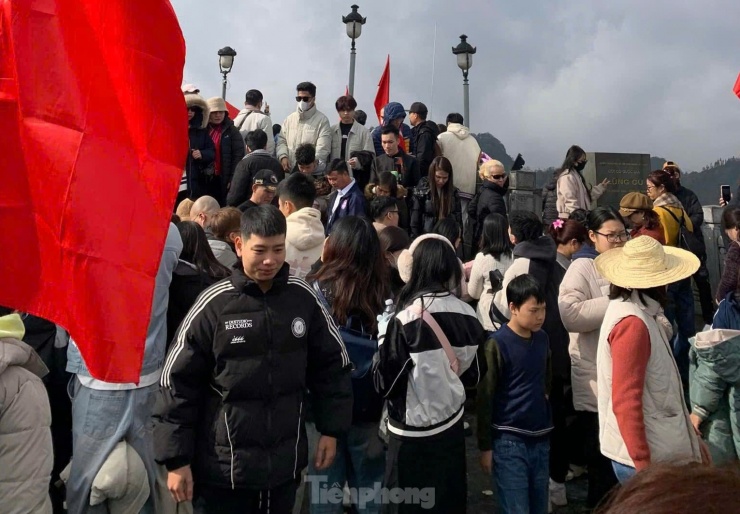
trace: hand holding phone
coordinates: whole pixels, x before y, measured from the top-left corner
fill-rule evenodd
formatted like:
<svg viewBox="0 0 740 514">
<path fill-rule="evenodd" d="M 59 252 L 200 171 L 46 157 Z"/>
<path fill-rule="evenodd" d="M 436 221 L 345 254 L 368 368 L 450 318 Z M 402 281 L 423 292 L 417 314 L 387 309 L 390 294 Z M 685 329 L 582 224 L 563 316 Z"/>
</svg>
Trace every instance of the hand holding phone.
<svg viewBox="0 0 740 514">
<path fill-rule="evenodd" d="M 721 199 L 720 203 L 725 205 L 729 203 L 731 200 L 731 189 L 730 185 L 721 185 Z"/>
</svg>

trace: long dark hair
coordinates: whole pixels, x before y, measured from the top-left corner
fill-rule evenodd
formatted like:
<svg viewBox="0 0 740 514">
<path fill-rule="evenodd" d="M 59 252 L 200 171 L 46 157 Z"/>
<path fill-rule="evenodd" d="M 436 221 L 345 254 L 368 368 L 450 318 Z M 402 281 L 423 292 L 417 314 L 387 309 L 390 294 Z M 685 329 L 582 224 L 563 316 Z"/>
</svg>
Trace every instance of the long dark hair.
<svg viewBox="0 0 740 514">
<path fill-rule="evenodd" d="M 564 172 L 571 170 L 575 171 L 575 167 L 578 161 L 586 157 L 586 153 L 580 146 L 572 145 L 568 150 L 565 158 L 560 168 L 556 173 L 556 181 Z M 589 200 L 592 200 L 591 191 L 591 187 L 586 183 L 585 179 L 581 173 L 576 171 L 576 172 L 584 187 L 588 196 Z"/>
<path fill-rule="evenodd" d="M 723 210 L 721 221 L 721 225 L 723 230 L 738 229 L 740 228 L 740 207 L 728 207 Z"/>
<path fill-rule="evenodd" d="M 643 289 L 634 289 L 637 291 L 640 302 L 646 305 L 645 297 L 650 298 L 659 303 L 664 309 L 668 302 L 667 290 L 666 286 L 660 286 L 658 287 Z M 625 301 L 630 299 L 632 294 L 633 290 L 611 284 L 609 298 L 610 300 L 617 299 L 621 299 Z"/>
<path fill-rule="evenodd" d="M 485 255 L 492 255 L 496 260 L 500 260 L 501 256 L 505 255 L 510 257 L 512 253 L 510 240 L 508 232 L 509 227 L 507 218 L 501 214 L 495 213 L 487 215 L 483 222 L 480 244 L 480 251 Z"/>
<path fill-rule="evenodd" d="M 567 152 L 564 160 L 560 168 L 557 173 L 557 178 L 566 171 L 575 169 L 576 163 L 586 156 L 586 153 L 580 146 L 574 145 L 569 148 Z"/>
<path fill-rule="evenodd" d="M 317 281 L 330 287 L 332 298 L 331 304 L 333 317 L 340 324 L 346 323 L 351 311 L 361 311 L 363 318 L 363 322 L 374 329 L 377 323 L 376 316 L 382 312 L 385 300 L 389 297 L 389 276 L 388 263 L 384 257 L 376 230 L 367 219 L 354 216 L 349 216 L 339 220 L 325 243 L 321 267 L 307 277 L 307 281 Z"/>
<path fill-rule="evenodd" d="M 462 270 L 458 259 L 453 249 L 447 242 L 436 239 L 425 239 L 418 244 L 413 253 L 412 258 L 413 262 L 411 276 L 408 282 L 401 291 L 398 298 L 397 313 L 406 308 L 418 297 L 425 294 L 429 294 L 450 292 L 461 282 Z"/>
<path fill-rule="evenodd" d="M 437 220 L 443 219 L 450 215 L 454 206 L 453 169 L 450 160 L 442 156 L 438 156 L 431 162 L 428 172 L 428 178 L 433 208 L 435 212 Z M 442 189 L 438 189 L 436 184 L 435 177 L 436 171 L 441 171 L 448 174 L 448 181 Z"/>
<path fill-rule="evenodd" d="M 209 244 L 205 233 L 201 226 L 191 220 L 178 223 L 177 227 L 180 233 L 183 244 L 183 249 L 180 255 L 180 259 L 194 265 L 198 271 L 216 279 L 222 279 L 231 275 L 231 271 L 217 260 Z"/>
</svg>

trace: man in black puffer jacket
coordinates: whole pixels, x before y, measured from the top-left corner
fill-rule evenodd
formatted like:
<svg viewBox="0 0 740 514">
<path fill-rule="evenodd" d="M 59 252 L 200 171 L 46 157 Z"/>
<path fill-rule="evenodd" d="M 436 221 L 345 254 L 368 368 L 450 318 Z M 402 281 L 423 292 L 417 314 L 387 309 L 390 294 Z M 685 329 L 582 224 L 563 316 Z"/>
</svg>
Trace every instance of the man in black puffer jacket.
<svg viewBox="0 0 740 514">
<path fill-rule="evenodd" d="M 154 442 L 156 459 L 168 469 L 168 488 L 177 502 L 193 499 L 197 511 L 208 513 L 263 513 L 258 504 L 270 501 L 271 512 L 291 513 L 301 470 L 307 465 L 307 445 L 305 427 L 306 391 L 310 391 L 314 420 L 321 435 L 315 457 L 316 469 L 327 469 L 336 452 L 336 438 L 349 429 L 352 413 L 351 365 L 339 332 L 314 292 L 303 280 L 289 275 L 289 267 L 284 261 L 286 219 L 274 206 L 266 205 L 247 210 L 242 217 L 241 235 L 235 242 L 244 269 L 204 290 L 182 323 L 165 362 L 155 410 Z"/>
<path fill-rule="evenodd" d="M 440 149 L 436 144 L 439 131 L 438 126 L 433 122 L 426 119 L 428 114 L 427 107 L 422 102 L 414 102 L 411 106 L 409 112 L 409 120 L 412 126 L 412 137 L 413 145 L 416 151 L 415 156 L 419 164 L 421 176 L 427 176 L 430 166 L 437 153 L 434 148 Z"/>
</svg>

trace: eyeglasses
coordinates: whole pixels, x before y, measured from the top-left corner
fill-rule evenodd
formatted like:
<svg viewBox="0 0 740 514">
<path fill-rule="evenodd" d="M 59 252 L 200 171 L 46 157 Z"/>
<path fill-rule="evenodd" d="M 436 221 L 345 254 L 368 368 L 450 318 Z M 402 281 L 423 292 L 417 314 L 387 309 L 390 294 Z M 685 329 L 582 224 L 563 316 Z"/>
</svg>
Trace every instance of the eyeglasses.
<svg viewBox="0 0 740 514">
<path fill-rule="evenodd" d="M 494 180 L 501 180 L 505 179 L 506 175 L 504 174 L 500 175 L 495 175 L 491 176 L 491 179 Z"/>
<path fill-rule="evenodd" d="M 295 98 L 297 102 L 305 101 L 307 102 L 311 101 L 312 97 L 308 96 L 304 97 L 305 96 L 296 96 Z"/>
<path fill-rule="evenodd" d="M 609 243 L 616 243 L 625 241 L 629 240 L 630 236 L 627 232 L 625 232 L 614 234 L 606 234 L 594 231 L 595 233 L 602 236 L 606 238 Z"/>
</svg>

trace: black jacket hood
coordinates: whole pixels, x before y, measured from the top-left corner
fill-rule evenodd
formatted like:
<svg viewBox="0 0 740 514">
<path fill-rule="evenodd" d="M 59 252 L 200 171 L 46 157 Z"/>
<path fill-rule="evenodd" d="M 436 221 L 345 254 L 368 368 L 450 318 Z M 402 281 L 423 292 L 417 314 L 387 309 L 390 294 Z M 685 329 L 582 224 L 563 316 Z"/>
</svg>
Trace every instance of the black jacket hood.
<svg viewBox="0 0 740 514">
<path fill-rule="evenodd" d="M 543 236 L 533 241 L 527 241 L 517 244 L 513 250 L 513 254 L 515 258 L 519 257 L 554 263 L 557 256 L 557 247 L 553 239 L 548 236 Z"/>
</svg>

